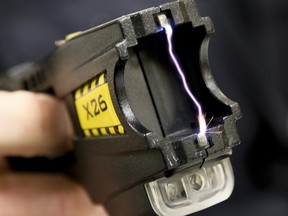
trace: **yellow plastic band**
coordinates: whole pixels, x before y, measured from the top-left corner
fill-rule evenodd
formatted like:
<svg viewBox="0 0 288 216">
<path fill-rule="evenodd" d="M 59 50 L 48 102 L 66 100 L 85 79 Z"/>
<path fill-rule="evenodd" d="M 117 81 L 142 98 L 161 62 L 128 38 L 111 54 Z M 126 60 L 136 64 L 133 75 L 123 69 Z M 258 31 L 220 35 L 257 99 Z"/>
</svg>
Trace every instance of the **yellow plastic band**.
<svg viewBox="0 0 288 216">
<path fill-rule="evenodd" d="M 75 92 L 75 105 L 81 129 L 86 137 L 90 137 L 116 135 L 121 135 L 125 134 L 124 128 L 121 124 L 119 119 L 117 115 L 112 101 L 108 84 L 106 81 L 106 75 L 107 74 L 103 73 L 95 79 L 87 83 L 82 87 L 78 88 Z"/>
</svg>

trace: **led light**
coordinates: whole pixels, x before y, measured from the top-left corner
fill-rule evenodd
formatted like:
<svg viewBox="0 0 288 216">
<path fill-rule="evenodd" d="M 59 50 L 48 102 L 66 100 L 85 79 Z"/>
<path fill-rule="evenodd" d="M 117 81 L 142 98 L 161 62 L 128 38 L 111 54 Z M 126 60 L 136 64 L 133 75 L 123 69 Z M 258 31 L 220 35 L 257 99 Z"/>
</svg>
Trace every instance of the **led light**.
<svg viewBox="0 0 288 216">
<path fill-rule="evenodd" d="M 145 188 L 149 198 L 152 207 L 157 214 L 161 216 L 183 216 L 202 210 L 225 200 L 231 195 L 234 185 L 234 177 L 229 157 L 219 161 L 209 162 L 205 163 L 202 168 L 192 167 L 185 169 L 168 178 L 164 177 L 155 181 L 145 184 Z"/>
</svg>

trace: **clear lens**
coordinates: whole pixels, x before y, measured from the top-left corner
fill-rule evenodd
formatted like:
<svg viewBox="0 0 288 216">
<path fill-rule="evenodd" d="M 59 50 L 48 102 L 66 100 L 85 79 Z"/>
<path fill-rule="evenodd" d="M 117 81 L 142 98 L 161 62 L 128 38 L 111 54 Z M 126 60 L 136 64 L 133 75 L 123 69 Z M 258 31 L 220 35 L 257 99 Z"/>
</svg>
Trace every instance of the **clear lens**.
<svg viewBox="0 0 288 216">
<path fill-rule="evenodd" d="M 151 205 L 156 213 L 161 216 L 181 216 L 190 214 L 202 210 L 225 200 L 231 195 L 234 185 L 234 177 L 229 157 L 224 159 L 216 162 L 205 163 L 201 169 L 193 167 L 185 169 L 169 178 L 162 178 L 152 182 L 145 184 L 145 186 Z"/>
</svg>

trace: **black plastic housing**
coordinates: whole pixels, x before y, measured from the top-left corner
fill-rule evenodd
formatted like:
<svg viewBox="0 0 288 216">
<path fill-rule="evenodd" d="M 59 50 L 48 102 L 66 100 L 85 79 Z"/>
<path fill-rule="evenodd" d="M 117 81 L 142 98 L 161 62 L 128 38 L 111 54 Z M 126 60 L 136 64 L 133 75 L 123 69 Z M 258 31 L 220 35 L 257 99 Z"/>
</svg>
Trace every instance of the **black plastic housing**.
<svg viewBox="0 0 288 216">
<path fill-rule="evenodd" d="M 210 34 L 214 31 L 213 24 L 209 18 L 200 16 L 196 7 L 194 0 L 181 0 L 125 16 L 95 28 L 83 32 L 71 39 L 62 42 L 51 55 L 46 58 L 40 63 L 14 68 L 0 82 L 1 88 L 9 90 L 25 89 L 31 91 L 51 93 L 65 101 L 75 128 L 75 164 L 73 176 L 86 188 L 94 202 L 103 203 L 111 215 L 142 216 L 155 215 L 145 191 L 144 184 L 165 175 L 172 175 L 174 170 L 185 166 L 200 165 L 205 161 L 224 157 L 232 153 L 231 149 L 240 143 L 235 123 L 241 116 L 239 105 L 226 97 L 218 88 L 213 79 L 208 62 L 208 46 Z M 90 137 L 85 137 L 80 126 L 74 102 L 74 93 L 78 88 L 105 71 L 105 73 L 115 111 L 121 123 L 125 129 L 125 135 Z M 197 145 L 196 137 L 199 130 L 197 119 L 197 111 L 184 90 L 176 70 L 169 57 L 165 33 L 160 27 L 156 17 L 160 14 L 165 14 L 170 21 L 174 31 L 173 42 L 175 52 L 189 82 L 189 86 L 202 105 L 205 113 L 207 122 L 211 120 L 208 128 L 207 137 L 210 145 L 206 148 Z"/>
</svg>

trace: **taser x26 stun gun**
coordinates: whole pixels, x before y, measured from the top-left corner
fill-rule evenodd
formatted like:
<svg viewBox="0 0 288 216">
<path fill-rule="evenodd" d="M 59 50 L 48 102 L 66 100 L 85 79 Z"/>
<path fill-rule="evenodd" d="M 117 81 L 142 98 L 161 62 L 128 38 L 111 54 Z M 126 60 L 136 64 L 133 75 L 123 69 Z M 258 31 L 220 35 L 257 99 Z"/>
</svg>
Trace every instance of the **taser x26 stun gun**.
<svg viewBox="0 0 288 216">
<path fill-rule="evenodd" d="M 76 177 L 85 187 L 94 203 L 103 203 L 111 216 L 148 216 L 152 215 L 173 216 L 188 215 L 216 204 L 228 198 L 233 190 L 234 182 L 233 173 L 229 158 L 232 152 L 232 148 L 240 143 L 235 122 L 242 116 L 238 104 L 230 100 L 220 91 L 212 77 L 208 61 L 208 46 L 210 34 L 214 31 L 212 21 L 207 17 L 200 17 L 194 0 L 180 0 L 121 17 L 98 27 L 67 36 L 65 40 L 57 42 L 57 48 L 46 59 L 39 63 L 12 69 L 2 81 L 2 89 L 12 90 L 23 89 L 39 92 L 49 92 L 62 99 L 66 104 L 74 124 L 75 133 Z"/>
</svg>

